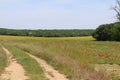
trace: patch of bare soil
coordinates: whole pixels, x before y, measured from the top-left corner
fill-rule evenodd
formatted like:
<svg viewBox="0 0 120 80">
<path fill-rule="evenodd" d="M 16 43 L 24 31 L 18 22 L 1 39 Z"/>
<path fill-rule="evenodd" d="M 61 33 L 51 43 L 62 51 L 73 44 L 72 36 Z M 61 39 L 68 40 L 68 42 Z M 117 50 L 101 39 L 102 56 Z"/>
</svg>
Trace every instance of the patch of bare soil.
<svg viewBox="0 0 120 80">
<path fill-rule="evenodd" d="M 13 56 L 7 49 L 3 47 L 3 49 L 5 52 L 7 56 L 8 60 L 8 65 L 5 69 L 4 73 L 2 75 L 1 73 L 0 80 L 25 80 L 29 78 L 26 76 L 25 75 L 25 71 L 21 65 L 17 63 L 17 62 L 13 57 Z"/>
<path fill-rule="evenodd" d="M 114 64 L 113 65 L 107 64 L 96 64 L 95 67 L 95 69 L 97 72 L 104 71 L 106 75 L 113 75 L 113 74 L 119 77 L 120 77 L 120 65 Z"/>
<path fill-rule="evenodd" d="M 52 65 L 47 64 L 45 60 L 38 58 L 30 54 L 28 54 L 28 55 L 37 61 L 44 70 L 44 73 L 46 77 L 50 80 L 68 80 L 65 75 L 64 75 L 60 73 L 51 66 Z"/>
</svg>

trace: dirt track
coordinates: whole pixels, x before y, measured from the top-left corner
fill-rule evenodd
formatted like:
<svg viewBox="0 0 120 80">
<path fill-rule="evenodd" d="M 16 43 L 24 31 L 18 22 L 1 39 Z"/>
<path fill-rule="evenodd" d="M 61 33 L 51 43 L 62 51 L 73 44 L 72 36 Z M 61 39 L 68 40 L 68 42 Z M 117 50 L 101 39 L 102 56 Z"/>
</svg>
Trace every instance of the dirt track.
<svg viewBox="0 0 120 80">
<path fill-rule="evenodd" d="M 28 54 L 28 55 L 37 61 L 44 70 L 44 73 L 46 77 L 50 80 L 69 80 L 64 76 L 66 75 L 61 74 L 51 66 L 48 64 L 47 64 L 45 60 L 38 58 L 32 55 Z"/>
<path fill-rule="evenodd" d="M 25 75 L 25 71 L 21 65 L 17 63 L 17 62 L 13 57 L 13 56 L 6 48 L 2 47 L 6 54 L 8 59 L 8 65 L 5 69 L 4 73 L 0 76 L 0 80 L 25 80 L 29 78 L 26 76 Z"/>
<path fill-rule="evenodd" d="M 4 73 L 0 75 L 0 80 L 23 80 L 30 79 L 26 76 L 25 75 L 25 71 L 22 66 L 23 65 L 21 65 L 18 63 L 17 62 L 13 56 L 6 48 L 2 47 L 6 54 L 8 59 L 8 66 L 6 67 L 4 72 L 2 72 Z M 49 79 L 47 80 L 68 80 L 65 75 L 61 74 L 51 66 L 48 64 L 47 64 L 45 60 L 38 58 L 30 54 L 28 54 L 28 55 L 37 61 L 43 69 L 44 71 L 45 76 Z"/>
</svg>

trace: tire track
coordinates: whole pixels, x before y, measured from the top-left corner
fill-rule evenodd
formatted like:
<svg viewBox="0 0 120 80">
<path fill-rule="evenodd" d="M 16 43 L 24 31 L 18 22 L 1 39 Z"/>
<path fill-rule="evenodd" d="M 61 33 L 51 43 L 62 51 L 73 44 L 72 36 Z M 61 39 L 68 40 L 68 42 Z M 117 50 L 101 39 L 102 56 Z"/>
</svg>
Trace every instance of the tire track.
<svg viewBox="0 0 120 80">
<path fill-rule="evenodd" d="M 60 73 L 56 70 L 50 65 L 46 63 L 46 61 L 40 58 L 38 58 L 28 53 L 27 54 L 38 62 L 43 69 L 44 71 L 45 76 L 50 80 L 68 80 L 65 75 L 64 75 Z"/>
<path fill-rule="evenodd" d="M 8 66 L 6 67 L 4 72 L 3 73 L 2 75 L 1 73 L 0 80 L 25 80 L 29 78 L 26 76 L 25 75 L 25 71 L 22 66 L 23 65 L 18 64 L 16 60 L 15 61 L 15 57 L 14 59 L 13 56 L 6 48 L 2 47 L 6 54 L 8 59 Z"/>
</svg>

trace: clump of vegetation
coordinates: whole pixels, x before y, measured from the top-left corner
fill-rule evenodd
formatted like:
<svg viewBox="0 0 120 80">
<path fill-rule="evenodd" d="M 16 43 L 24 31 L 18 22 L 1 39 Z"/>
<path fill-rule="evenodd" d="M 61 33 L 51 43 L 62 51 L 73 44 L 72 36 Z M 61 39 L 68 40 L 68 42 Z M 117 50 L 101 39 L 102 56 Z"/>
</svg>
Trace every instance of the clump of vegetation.
<svg viewBox="0 0 120 80">
<path fill-rule="evenodd" d="M 98 40 L 101 41 L 108 41 L 106 40 L 113 41 L 120 41 L 120 22 L 115 22 L 117 23 L 107 24 L 101 25 L 97 28 L 93 34 L 93 37 Z"/>
</svg>

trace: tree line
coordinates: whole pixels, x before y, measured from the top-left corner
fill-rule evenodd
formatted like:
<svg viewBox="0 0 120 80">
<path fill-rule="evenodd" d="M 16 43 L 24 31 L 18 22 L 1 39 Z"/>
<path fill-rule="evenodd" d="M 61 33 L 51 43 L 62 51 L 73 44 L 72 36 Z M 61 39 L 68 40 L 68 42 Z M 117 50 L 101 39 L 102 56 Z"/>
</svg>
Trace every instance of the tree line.
<svg viewBox="0 0 120 80">
<path fill-rule="evenodd" d="M 94 30 L 91 29 L 81 30 L 76 29 L 72 30 L 63 30 L 65 29 L 61 30 L 28 30 L 24 29 L 20 30 L 14 29 L 8 29 L 0 28 L 0 35 L 4 35 L 19 36 L 27 36 L 42 37 L 69 37 L 84 36 L 91 36 L 94 31 Z"/>
</svg>

